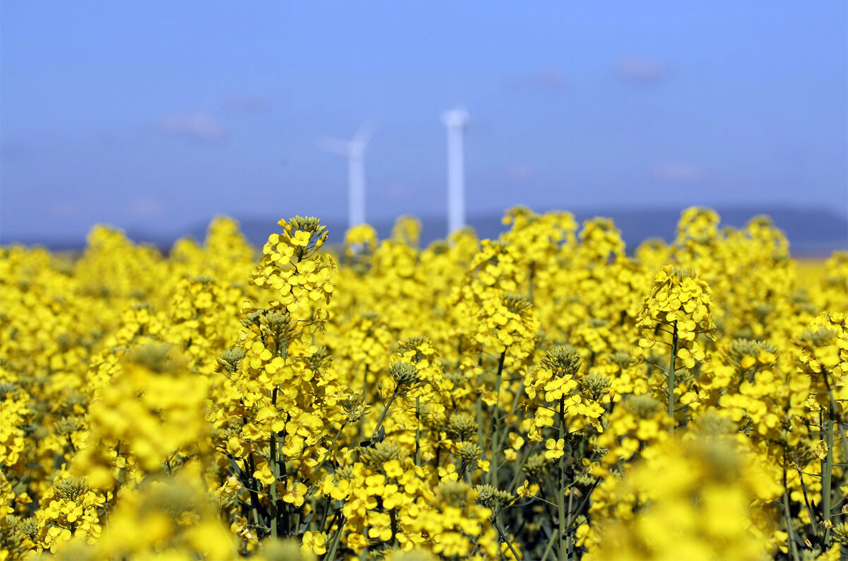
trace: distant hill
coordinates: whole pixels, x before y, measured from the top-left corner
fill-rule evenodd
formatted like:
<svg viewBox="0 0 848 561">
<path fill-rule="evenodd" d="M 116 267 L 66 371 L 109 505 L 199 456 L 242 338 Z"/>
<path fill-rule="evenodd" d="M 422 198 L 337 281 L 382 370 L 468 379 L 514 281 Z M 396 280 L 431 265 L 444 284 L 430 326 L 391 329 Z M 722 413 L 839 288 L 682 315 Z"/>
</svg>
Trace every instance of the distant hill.
<svg viewBox="0 0 848 561">
<path fill-rule="evenodd" d="M 836 250 L 848 250 L 848 219 L 827 209 L 798 209 L 780 207 L 762 209 L 740 208 L 717 208 L 723 225 L 742 227 L 755 215 L 769 215 L 777 226 L 786 233 L 793 256 L 825 256 Z M 615 209 L 573 212 L 579 222 L 596 216 L 611 217 L 622 233 L 630 252 L 647 238 L 659 238 L 669 241 L 673 240 L 681 209 Z M 131 230 L 126 234 L 134 240 L 153 244 L 167 252 L 179 236 L 189 236 L 199 240 L 204 239 L 208 223 L 196 225 L 178 236 Z M 252 244 L 262 246 L 269 235 L 278 229 L 276 223 L 279 217 L 258 218 L 236 217 L 241 225 L 241 230 Z M 502 214 L 469 216 L 469 223 L 481 238 L 495 238 L 506 229 L 501 222 Z M 444 236 L 447 226 L 444 217 L 420 217 L 422 224 L 422 244 L 426 245 Z M 34 239 L 22 241 L 28 245 L 40 244 L 54 250 L 68 250 L 79 249 L 85 245 L 85 239 Z M 330 233 L 329 244 L 341 244 L 346 225 L 343 221 L 325 221 Z M 381 238 L 389 237 L 394 220 L 378 220 L 373 224 Z M 8 243 L 7 236 L 3 236 L 0 243 Z"/>
<path fill-rule="evenodd" d="M 722 225 L 742 227 L 753 217 L 759 215 L 768 215 L 787 236 L 792 254 L 796 256 L 812 256 L 827 255 L 836 250 L 848 250 L 848 219 L 826 210 L 813 210 L 778 208 L 761 211 L 741 208 L 731 209 L 715 209 L 720 213 Z M 606 211 L 579 211 L 573 213 L 581 225 L 584 220 L 599 216 L 612 218 L 621 231 L 629 251 L 633 250 L 643 241 L 650 238 L 661 238 L 670 243 L 674 238 L 681 211 L 677 209 L 662 209 L 640 210 L 615 209 Z M 469 223 L 475 230 L 480 238 L 496 238 L 507 228 L 501 223 L 502 215 L 479 215 L 469 217 Z M 276 219 L 262 220 L 248 219 L 241 221 L 241 229 L 252 243 L 261 246 L 276 227 Z M 447 227 L 446 219 L 437 217 L 419 217 L 422 222 L 422 244 L 426 246 L 433 241 L 444 237 Z M 346 223 L 327 221 L 330 233 L 329 243 L 341 243 Z M 389 237 L 394 221 L 377 221 L 373 224 L 381 238 Z M 206 226 L 196 228 L 191 234 L 202 240 Z"/>
</svg>

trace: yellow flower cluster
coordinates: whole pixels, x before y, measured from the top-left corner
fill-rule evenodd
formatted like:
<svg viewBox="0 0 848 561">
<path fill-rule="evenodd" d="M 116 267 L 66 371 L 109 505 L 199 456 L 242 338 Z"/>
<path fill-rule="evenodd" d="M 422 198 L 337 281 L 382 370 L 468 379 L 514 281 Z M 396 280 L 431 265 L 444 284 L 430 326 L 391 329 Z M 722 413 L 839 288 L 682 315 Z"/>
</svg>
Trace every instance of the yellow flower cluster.
<svg viewBox="0 0 848 561">
<path fill-rule="evenodd" d="M 705 359 L 705 348 L 698 336 L 702 334 L 711 334 L 715 327 L 712 321 L 712 295 L 709 286 L 694 273 L 668 265 L 657 274 L 636 324 L 641 330 L 640 349 L 651 349 L 658 341 L 669 342 L 684 366 L 690 369 Z"/>
<path fill-rule="evenodd" d="M 831 391 L 841 396 L 845 382 L 844 378 L 848 372 L 848 324 L 845 313 L 840 312 L 824 313 L 816 317 L 799 337 L 798 344 L 800 351 L 799 361 L 803 366 L 805 372 L 817 381 L 816 385 L 818 390 L 817 395 L 825 395 Z"/>
<path fill-rule="evenodd" d="M 187 370 L 170 345 L 163 343 L 147 343 L 133 349 L 125 358 L 120 370 L 114 372 L 109 382 L 90 405 L 86 417 L 87 430 L 82 440 L 82 447 L 73 464 L 75 471 L 86 476 L 93 488 L 110 489 L 130 479 L 140 479 L 145 474 L 154 474 L 171 470 L 173 462 L 182 462 L 187 456 L 204 454 L 208 445 L 205 439 L 209 426 L 204 418 L 208 391 L 206 378 Z"/>
<path fill-rule="evenodd" d="M 653 453 L 632 464 L 622 478 L 608 477 L 598 489 L 590 513 L 592 523 L 577 529 L 578 543 L 588 548 L 585 560 L 604 559 L 720 559 L 759 560 L 767 557 L 778 540 L 786 541 L 786 533 L 774 536 L 776 530 L 767 505 L 779 499 L 782 488 L 756 461 L 753 455 L 726 433 L 726 426 L 716 435 L 714 426 L 704 427 L 683 439 L 670 440 L 655 446 Z M 702 420 L 706 426 L 717 419 L 708 416 Z"/>
<path fill-rule="evenodd" d="M 215 218 L 203 243 L 183 238 L 165 256 L 109 227 L 95 227 L 81 255 L 15 246 L 0 250 L 0 561 L 26 559 L 393 560 L 606 559 L 836 559 L 848 542 L 848 441 L 844 406 L 848 398 L 848 253 L 837 253 L 817 269 L 795 264 L 785 237 L 766 217 L 755 217 L 744 228 L 723 228 L 714 210 L 685 209 L 672 244 L 654 239 L 629 252 L 613 220 L 598 217 L 580 224 L 567 211 L 542 214 L 516 207 L 503 218 L 508 230 L 497 239 L 480 240 L 467 228 L 422 249 L 420 221 L 402 216 L 386 241 L 366 224 L 349 230 L 338 247 L 328 247 L 328 232 L 316 217 L 283 219 L 258 253 L 229 218 Z"/>
</svg>

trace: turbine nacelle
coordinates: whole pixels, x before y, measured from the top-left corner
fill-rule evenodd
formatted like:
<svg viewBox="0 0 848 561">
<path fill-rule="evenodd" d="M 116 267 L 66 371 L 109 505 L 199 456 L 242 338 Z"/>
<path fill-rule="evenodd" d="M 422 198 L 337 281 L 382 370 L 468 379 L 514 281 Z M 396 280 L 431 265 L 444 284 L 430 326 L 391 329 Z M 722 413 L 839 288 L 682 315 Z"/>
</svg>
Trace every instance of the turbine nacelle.
<svg viewBox="0 0 848 561">
<path fill-rule="evenodd" d="M 467 125 L 469 118 L 468 113 L 462 109 L 455 109 L 453 110 L 445 111 L 441 117 L 444 124 L 450 128 L 463 128 Z"/>
<path fill-rule="evenodd" d="M 351 139 L 347 141 L 330 137 L 320 137 L 319 146 L 322 150 L 348 157 L 348 197 L 349 227 L 365 223 L 365 181 L 364 158 L 368 142 L 373 134 L 375 126 L 369 122 L 365 122 Z"/>
<path fill-rule="evenodd" d="M 319 138 L 318 144 L 321 149 L 327 152 L 333 153 L 349 157 L 357 157 L 362 158 L 366 150 L 368 142 L 373 135 L 375 127 L 370 121 L 363 124 L 352 138 L 348 141 L 336 138 L 324 136 Z"/>
</svg>

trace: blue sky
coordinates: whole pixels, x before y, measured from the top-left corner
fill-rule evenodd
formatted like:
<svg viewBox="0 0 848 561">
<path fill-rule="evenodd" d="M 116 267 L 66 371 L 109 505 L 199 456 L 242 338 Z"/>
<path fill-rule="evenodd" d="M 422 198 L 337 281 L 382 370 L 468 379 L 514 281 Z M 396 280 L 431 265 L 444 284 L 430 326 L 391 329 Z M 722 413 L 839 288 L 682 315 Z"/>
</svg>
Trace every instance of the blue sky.
<svg viewBox="0 0 848 561">
<path fill-rule="evenodd" d="M 446 133 L 438 115 L 457 105 L 467 109 L 472 119 L 465 139 L 468 214 L 498 212 L 514 204 L 572 210 L 658 206 L 719 205 L 826 207 L 848 217 L 848 5 L 844 2 L 581 2 L 557 3 L 404 1 L 400 2 L 32 2 L 0 0 L 0 235 L 5 240 L 35 236 L 78 236 L 96 222 L 177 233 L 219 214 L 282 217 L 305 213 L 339 220 L 346 216 L 346 161 L 318 149 L 319 136 L 351 137 L 367 118 L 379 124 L 366 154 L 368 219 L 381 220 L 403 214 L 444 215 L 446 187 Z"/>
</svg>

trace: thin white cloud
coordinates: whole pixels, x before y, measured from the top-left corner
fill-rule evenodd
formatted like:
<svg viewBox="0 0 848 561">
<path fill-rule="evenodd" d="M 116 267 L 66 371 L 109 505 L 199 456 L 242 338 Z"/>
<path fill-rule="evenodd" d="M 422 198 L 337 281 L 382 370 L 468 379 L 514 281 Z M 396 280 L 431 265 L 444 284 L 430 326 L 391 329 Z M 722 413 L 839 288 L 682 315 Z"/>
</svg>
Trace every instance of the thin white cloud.
<svg viewBox="0 0 848 561">
<path fill-rule="evenodd" d="M 530 77 L 530 84 L 538 87 L 552 89 L 558 89 L 565 85 L 565 78 L 561 71 L 555 68 L 549 68 L 540 71 L 534 75 Z"/>
<path fill-rule="evenodd" d="M 668 73 L 668 68 L 666 64 L 660 61 L 648 58 L 636 57 L 623 57 L 617 64 L 617 71 L 620 76 L 628 81 L 641 84 L 653 84 L 658 82 L 664 78 Z"/>
<path fill-rule="evenodd" d="M 657 164 L 651 168 L 650 173 L 652 177 L 659 180 L 676 183 L 685 183 L 694 182 L 703 179 L 705 174 L 703 168 L 687 162 L 679 161 L 665 161 Z"/>
<path fill-rule="evenodd" d="M 61 219 L 68 219 L 73 217 L 78 214 L 80 209 L 75 203 L 68 201 L 61 201 L 57 202 L 54 202 L 51 207 L 51 213 L 54 218 Z"/>
<path fill-rule="evenodd" d="M 506 79 L 506 85 L 511 88 L 516 89 L 558 90 L 564 87 L 566 82 L 565 78 L 561 70 L 554 68 L 543 68 L 531 73 L 523 75 L 513 76 Z"/>
<path fill-rule="evenodd" d="M 260 96 L 233 96 L 226 100 L 226 107 L 232 111 L 248 113 L 254 113 L 266 111 L 270 108 L 271 104 L 267 98 Z"/>
<path fill-rule="evenodd" d="M 148 198 L 139 198 L 132 202 L 129 209 L 132 216 L 146 219 L 159 217 L 165 214 L 166 210 L 165 206 L 161 201 Z"/>
<path fill-rule="evenodd" d="M 506 167 L 506 175 L 511 180 L 518 183 L 522 183 L 530 181 L 536 177 L 536 169 L 529 165 L 522 163 L 516 163 Z"/>
<path fill-rule="evenodd" d="M 380 195 L 382 197 L 393 200 L 407 200 L 414 194 L 415 190 L 411 185 L 403 182 L 394 181 L 377 187 L 376 190 Z"/>
<path fill-rule="evenodd" d="M 157 130 L 162 133 L 182 135 L 201 140 L 210 141 L 219 140 L 225 136 L 225 127 L 213 117 L 207 113 L 201 112 L 193 112 L 195 113 L 175 114 L 162 117 L 157 124 Z"/>
</svg>

